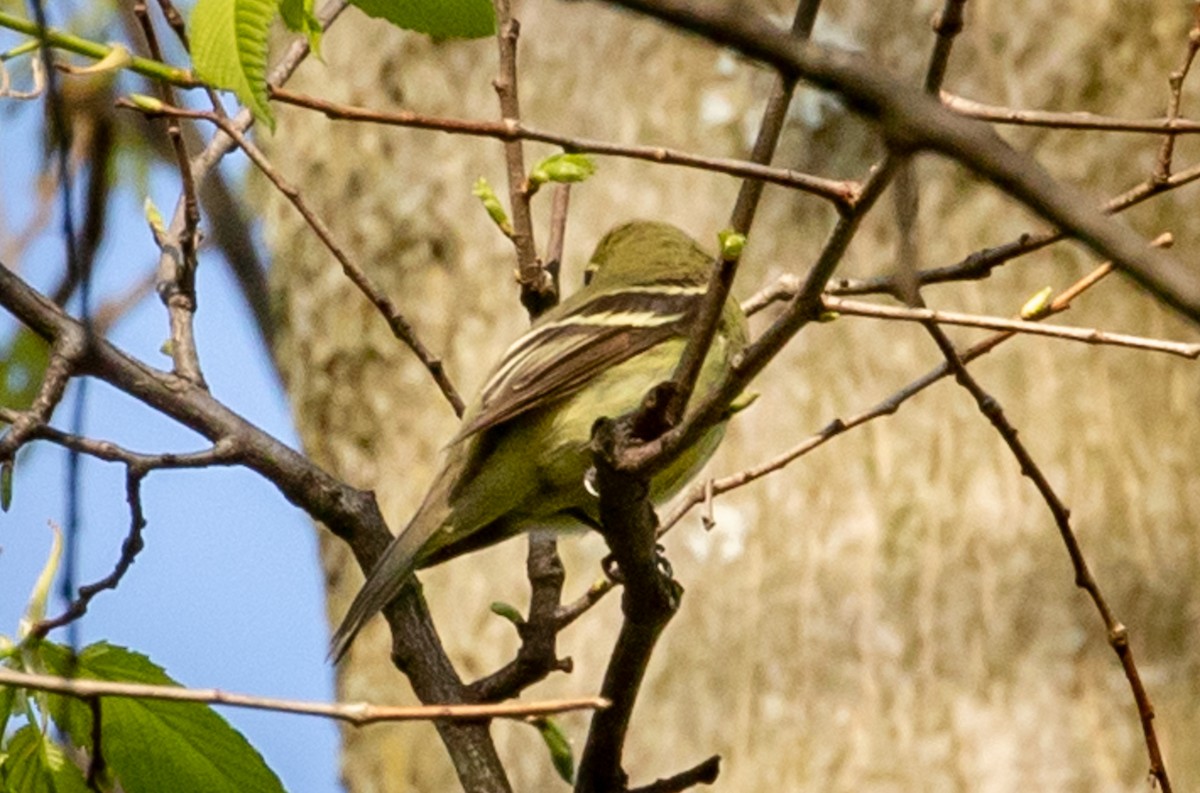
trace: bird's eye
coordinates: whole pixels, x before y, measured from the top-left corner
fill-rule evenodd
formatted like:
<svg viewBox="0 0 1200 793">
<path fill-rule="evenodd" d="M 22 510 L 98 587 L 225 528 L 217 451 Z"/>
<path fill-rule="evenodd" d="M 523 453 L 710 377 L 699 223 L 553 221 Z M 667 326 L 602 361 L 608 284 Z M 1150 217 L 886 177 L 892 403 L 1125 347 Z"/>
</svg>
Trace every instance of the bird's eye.
<svg viewBox="0 0 1200 793">
<path fill-rule="evenodd" d="M 593 265 L 588 265 L 584 270 L 583 281 L 584 287 L 590 284 L 596 272 L 597 268 Z"/>
</svg>

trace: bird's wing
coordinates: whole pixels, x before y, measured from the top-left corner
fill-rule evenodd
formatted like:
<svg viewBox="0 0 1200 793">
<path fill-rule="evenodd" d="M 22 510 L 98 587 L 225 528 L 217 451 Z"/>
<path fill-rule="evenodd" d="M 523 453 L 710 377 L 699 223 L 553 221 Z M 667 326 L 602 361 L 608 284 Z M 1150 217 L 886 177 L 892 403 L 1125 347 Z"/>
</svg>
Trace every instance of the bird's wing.
<svg viewBox="0 0 1200 793">
<path fill-rule="evenodd" d="M 481 393 L 478 410 L 466 419 L 454 442 L 514 418 L 526 412 L 575 393 L 598 374 L 686 331 L 688 318 L 704 292 L 703 285 L 697 286 L 636 290 L 598 296 L 579 306 L 563 305 L 567 310 L 534 327 L 511 346 Z"/>
</svg>

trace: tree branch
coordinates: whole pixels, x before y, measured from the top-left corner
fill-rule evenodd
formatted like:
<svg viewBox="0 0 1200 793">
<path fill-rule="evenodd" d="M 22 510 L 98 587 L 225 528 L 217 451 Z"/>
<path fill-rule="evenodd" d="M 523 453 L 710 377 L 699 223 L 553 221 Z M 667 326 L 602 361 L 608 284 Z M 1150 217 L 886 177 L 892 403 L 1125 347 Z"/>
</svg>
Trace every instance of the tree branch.
<svg viewBox="0 0 1200 793">
<path fill-rule="evenodd" d="M 604 709 L 607 701 L 597 697 L 493 704 L 458 704 L 411 706 L 384 706 L 367 703 L 326 703 L 255 696 L 214 689 L 194 689 L 181 687 L 105 681 L 27 673 L 0 667 L 0 685 L 31 690 L 45 691 L 88 700 L 111 697 L 208 704 L 292 714 L 317 716 L 342 721 L 358 727 L 384 722 L 447 720 L 472 721 L 501 718 L 518 720 L 580 710 Z"/>
<path fill-rule="evenodd" d="M 1118 268 L 1154 295 L 1194 322 L 1200 322 L 1200 273 L 1165 253 L 1145 250 L 1144 242 L 1135 233 L 1092 212 L 1084 195 L 1055 181 L 1029 157 L 1010 148 L 986 125 L 954 114 L 932 98 L 868 66 L 860 57 L 808 42 L 799 44 L 741 8 L 721 6 L 700 7 L 684 0 L 605 0 L 651 16 L 735 49 L 751 58 L 770 64 L 785 75 L 793 75 L 844 96 L 855 110 L 879 121 L 881 132 L 894 144 L 911 151 L 931 149 L 955 160 L 986 179 L 1104 257 L 1112 259 Z"/>
</svg>

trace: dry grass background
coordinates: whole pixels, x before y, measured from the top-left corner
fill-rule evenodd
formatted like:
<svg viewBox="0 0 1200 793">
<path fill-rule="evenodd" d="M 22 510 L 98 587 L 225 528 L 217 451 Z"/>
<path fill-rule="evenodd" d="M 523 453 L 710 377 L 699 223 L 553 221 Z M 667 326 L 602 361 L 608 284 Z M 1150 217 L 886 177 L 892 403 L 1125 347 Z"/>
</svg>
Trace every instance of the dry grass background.
<svg viewBox="0 0 1200 793">
<path fill-rule="evenodd" d="M 889 417 L 835 441 L 781 473 L 717 502 L 718 527 L 706 535 L 692 516 L 671 534 L 667 549 L 688 595 L 659 648 L 633 727 L 627 759 L 635 781 L 649 781 L 719 752 L 725 759 L 719 789 L 1119 791 L 1145 789 L 1147 764 L 1131 696 L 1093 607 L 1077 589 L 1050 515 L 965 392 L 944 381 Z M 1200 421 L 1197 364 L 1162 356 L 1028 338 L 1015 340 L 972 367 L 1005 408 L 1070 508 L 1087 556 L 1120 618 L 1130 627 L 1176 790 L 1200 787 Z M 502 149 L 493 141 L 343 124 L 283 109 L 272 154 L 409 316 L 468 393 L 525 321 L 510 280 L 513 257 L 468 192 L 476 175 L 503 185 Z M 375 489 L 395 529 L 406 521 L 455 422 L 428 380 L 279 198 L 260 187 L 272 247 L 282 340 L 278 349 L 308 451 L 355 484 Z M 717 154 L 741 153 L 769 86 L 769 75 L 711 47 L 598 4 L 520 3 L 523 106 L 530 123 L 590 137 L 665 144 Z M 1191 8 L 1183 2 L 972 0 L 947 78 L 947 89 L 996 104 L 1146 117 L 1163 113 L 1167 74 L 1182 56 Z M 740 418 L 709 472 L 735 472 L 882 398 L 940 360 L 921 329 L 847 318 L 806 330 L 756 386 L 763 398 Z M 351 10 L 326 40 L 325 63 L 304 66 L 301 87 L 340 100 L 459 116 L 495 117 L 493 42 L 434 44 L 367 21 Z M 738 185 L 728 177 L 605 159 L 596 178 L 574 192 L 564 284 L 574 285 L 591 245 L 608 226 L 633 216 L 669 219 L 707 240 L 725 221 Z M 423 578 L 446 642 L 469 678 L 510 658 L 516 637 L 486 606 L 494 599 L 524 604 L 523 543 L 516 542 L 433 570 Z M 1038 227 L 1022 209 L 950 165 L 922 158 L 919 263 L 938 266 Z M 1104 199 L 1144 179 L 1153 168 L 1156 138 L 1016 129 L 1004 134 L 1057 175 Z M 817 37 L 859 48 L 887 69 L 917 80 L 930 49 L 933 2 L 831 2 L 823 8 Z M 432 728 L 407 726 L 347 732 L 346 777 L 352 791 L 452 790 L 453 776 Z M 782 272 L 804 272 L 832 224 L 833 212 L 817 200 L 769 187 L 739 288 L 744 296 Z M 859 177 L 879 151 L 864 123 L 805 91 L 776 161 L 826 175 Z M 984 283 L 927 289 L 930 305 L 1007 315 L 1045 284 L 1063 288 L 1095 264 L 1078 247 L 1062 244 L 1009 265 Z M 1072 309 L 1066 321 L 1170 337 L 1197 335 L 1123 281 L 1112 279 Z M 619 615 L 612 597 L 561 639 L 577 670 L 533 689 L 529 697 L 596 691 Z M 344 698 L 388 701 L 410 696 L 374 625 L 339 680 Z M 534 732 L 520 724 L 494 729 L 518 791 L 562 789 Z M 1171 230 L 1186 261 L 1200 249 L 1194 187 L 1128 213 L 1145 235 Z M 886 272 L 894 265 L 896 225 L 886 196 L 851 248 L 842 275 Z M 331 617 L 338 619 L 362 579 L 339 544 L 324 537 Z M 598 537 L 565 541 L 569 593 L 579 593 L 597 575 Z M 573 716 L 562 723 L 581 747 L 587 721 Z M 1200 75 L 1185 90 L 1184 114 L 1198 106 Z M 1200 147 L 1183 140 L 1176 162 L 1194 164 Z"/>
</svg>

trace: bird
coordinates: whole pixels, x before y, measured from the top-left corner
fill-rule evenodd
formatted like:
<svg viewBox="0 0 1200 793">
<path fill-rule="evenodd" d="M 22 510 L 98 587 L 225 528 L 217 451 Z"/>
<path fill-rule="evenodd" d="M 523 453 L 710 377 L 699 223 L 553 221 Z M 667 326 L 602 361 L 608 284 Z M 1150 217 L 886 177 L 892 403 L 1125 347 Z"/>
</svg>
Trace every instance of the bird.
<svg viewBox="0 0 1200 793">
<path fill-rule="evenodd" d="M 598 418 L 616 418 L 638 408 L 649 389 L 671 378 L 686 345 L 690 326 L 707 291 L 715 259 L 684 231 L 664 222 L 636 220 L 614 227 L 600 239 L 584 271 L 584 286 L 541 317 L 509 347 L 463 415 L 461 428 L 443 450 L 440 467 L 414 516 L 380 556 L 331 639 L 329 656 L 335 663 L 343 657 L 363 625 L 400 592 L 414 572 L 530 530 L 566 530 L 599 526 L 598 499 L 590 482 L 592 429 Z M 739 304 L 731 295 L 724 304 L 716 333 L 700 372 L 691 403 L 716 388 L 748 341 L 748 326 Z M 650 500 L 660 504 L 676 493 L 706 464 L 724 435 L 728 414 L 650 480 Z"/>
</svg>

